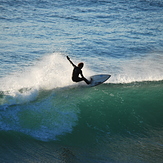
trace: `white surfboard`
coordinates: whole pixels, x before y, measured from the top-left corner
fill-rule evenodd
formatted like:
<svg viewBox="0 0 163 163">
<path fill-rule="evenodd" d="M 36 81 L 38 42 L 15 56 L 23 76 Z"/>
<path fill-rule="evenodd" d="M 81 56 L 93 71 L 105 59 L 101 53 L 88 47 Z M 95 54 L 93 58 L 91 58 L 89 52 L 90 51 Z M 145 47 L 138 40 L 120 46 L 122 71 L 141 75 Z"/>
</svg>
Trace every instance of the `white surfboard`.
<svg viewBox="0 0 163 163">
<path fill-rule="evenodd" d="M 91 87 L 98 85 L 103 83 L 111 77 L 111 75 L 105 74 L 98 74 L 100 75 L 95 75 L 90 77 L 92 80 L 90 84 L 88 85 Z"/>
</svg>

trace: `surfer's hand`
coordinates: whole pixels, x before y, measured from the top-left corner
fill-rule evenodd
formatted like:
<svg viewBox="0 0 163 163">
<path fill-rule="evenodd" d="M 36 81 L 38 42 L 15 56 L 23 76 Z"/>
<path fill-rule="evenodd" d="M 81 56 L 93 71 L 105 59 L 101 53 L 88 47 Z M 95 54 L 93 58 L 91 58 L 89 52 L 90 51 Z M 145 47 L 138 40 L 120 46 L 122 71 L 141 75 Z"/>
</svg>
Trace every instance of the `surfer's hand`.
<svg viewBox="0 0 163 163">
<path fill-rule="evenodd" d="M 67 59 L 70 60 L 70 59 L 67 55 Z"/>
</svg>

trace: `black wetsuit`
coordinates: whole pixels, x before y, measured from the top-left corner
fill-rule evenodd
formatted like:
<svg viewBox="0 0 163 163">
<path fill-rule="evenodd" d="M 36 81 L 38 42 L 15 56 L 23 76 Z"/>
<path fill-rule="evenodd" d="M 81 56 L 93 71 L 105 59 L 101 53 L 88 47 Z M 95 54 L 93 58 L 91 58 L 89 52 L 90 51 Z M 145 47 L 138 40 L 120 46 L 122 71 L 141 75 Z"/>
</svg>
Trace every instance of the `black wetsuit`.
<svg viewBox="0 0 163 163">
<path fill-rule="evenodd" d="M 83 67 L 83 63 L 82 66 L 77 67 L 70 59 L 67 55 L 67 58 L 74 68 L 73 70 L 72 77 L 72 81 L 77 82 L 84 81 L 88 84 L 90 84 L 90 81 L 89 81 L 83 76 L 81 68 Z M 81 77 L 78 76 L 81 75 Z"/>
<path fill-rule="evenodd" d="M 84 80 L 87 84 L 90 84 L 90 82 L 83 76 L 82 71 L 79 67 L 75 66 L 72 74 L 72 80 L 75 82 L 79 82 Z M 81 77 L 80 79 L 79 75 L 80 73 Z"/>
</svg>

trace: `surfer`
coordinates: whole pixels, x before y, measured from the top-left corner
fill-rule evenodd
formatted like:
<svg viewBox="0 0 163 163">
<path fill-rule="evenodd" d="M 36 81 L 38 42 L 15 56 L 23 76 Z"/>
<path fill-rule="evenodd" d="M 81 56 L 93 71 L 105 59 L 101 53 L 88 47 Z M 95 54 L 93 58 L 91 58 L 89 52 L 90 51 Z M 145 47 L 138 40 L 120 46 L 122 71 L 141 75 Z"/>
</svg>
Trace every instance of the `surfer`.
<svg viewBox="0 0 163 163">
<path fill-rule="evenodd" d="M 68 56 L 67 57 L 67 58 L 74 68 L 73 70 L 72 77 L 72 81 L 75 82 L 85 81 L 87 83 L 85 84 L 89 84 L 92 82 L 90 81 L 89 81 L 84 77 L 81 69 L 83 68 L 84 64 L 85 63 L 79 63 L 77 67 L 73 62 L 72 62 Z M 78 76 L 81 75 L 81 77 Z"/>
</svg>

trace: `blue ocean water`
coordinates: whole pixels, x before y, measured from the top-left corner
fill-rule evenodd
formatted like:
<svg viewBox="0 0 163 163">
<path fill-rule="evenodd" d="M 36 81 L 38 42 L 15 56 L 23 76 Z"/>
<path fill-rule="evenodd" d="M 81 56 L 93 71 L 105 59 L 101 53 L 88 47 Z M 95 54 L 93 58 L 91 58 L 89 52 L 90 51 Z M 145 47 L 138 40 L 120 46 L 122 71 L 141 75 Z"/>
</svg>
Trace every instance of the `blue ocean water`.
<svg viewBox="0 0 163 163">
<path fill-rule="evenodd" d="M 60 0 L 0 0 L 0 120 L 0 161 L 5 163 L 14 162 L 28 162 L 87 163 L 125 163 L 132 162 L 136 163 L 163 162 L 163 102 L 162 104 L 163 95 L 163 0 L 157 0 L 70 0 L 64 1 Z M 65 57 L 68 55 L 74 63 L 84 62 L 83 74 L 89 79 L 91 75 L 103 73 L 112 75 L 110 79 L 105 83 L 96 87 L 89 88 L 84 82 L 74 84 L 71 80 L 72 67 Z"/>
</svg>

